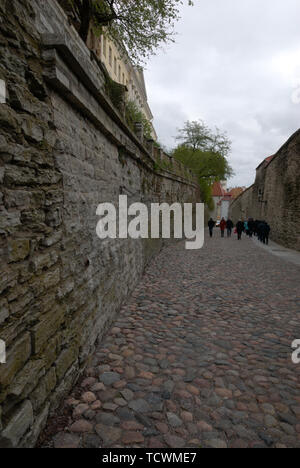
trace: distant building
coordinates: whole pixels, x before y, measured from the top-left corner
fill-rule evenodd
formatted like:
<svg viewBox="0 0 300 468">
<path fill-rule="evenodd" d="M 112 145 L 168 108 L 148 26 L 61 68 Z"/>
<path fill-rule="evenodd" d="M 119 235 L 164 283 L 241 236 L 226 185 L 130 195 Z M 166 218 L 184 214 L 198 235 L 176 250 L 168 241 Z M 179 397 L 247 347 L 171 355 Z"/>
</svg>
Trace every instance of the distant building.
<svg viewBox="0 0 300 468">
<path fill-rule="evenodd" d="M 235 223 L 238 219 L 247 219 L 251 217 L 258 220 L 263 220 L 267 221 L 271 228 L 271 239 L 278 243 L 291 249 L 295 249 L 300 251 L 300 186 L 299 182 L 300 178 L 300 130 L 297 130 L 281 147 L 276 153 L 263 159 L 256 169 L 256 175 L 254 183 L 232 202 L 230 208 L 230 215 Z"/>
<path fill-rule="evenodd" d="M 96 36 L 91 26 L 90 28 L 87 40 L 87 47 L 92 50 L 105 67 L 111 79 L 127 87 L 127 101 L 131 101 L 135 103 L 138 108 L 144 115 L 149 122 L 152 128 L 152 138 L 157 141 L 157 136 L 153 124 L 153 115 L 149 106 L 148 101 L 144 77 L 143 68 L 133 66 L 128 56 L 126 58 L 120 51 L 118 47 L 114 42 L 104 35 Z M 64 9 L 70 20 L 78 31 L 80 24 L 78 16 L 75 12 L 70 0 L 57 0 L 63 9 Z"/>
<path fill-rule="evenodd" d="M 226 193 L 220 202 L 221 212 L 221 216 L 220 214 L 221 219 L 224 218 L 227 220 L 229 215 L 229 210 L 232 199 L 232 197 L 230 193 Z"/>
<path fill-rule="evenodd" d="M 212 196 L 214 203 L 214 210 L 210 212 L 210 216 L 215 220 L 218 221 L 223 218 L 228 219 L 229 207 L 232 200 L 232 195 L 227 189 L 227 181 L 222 181 L 220 182 L 214 182 L 212 189 Z"/>
<path fill-rule="evenodd" d="M 229 190 L 229 191 L 232 197 L 232 199 L 235 199 L 239 197 L 237 196 L 240 196 L 246 189 L 246 187 L 235 187 L 230 189 Z"/>
<path fill-rule="evenodd" d="M 115 43 L 104 35 L 97 37 L 91 28 L 86 45 L 95 53 L 97 57 L 104 65 L 111 79 L 127 87 L 127 100 L 134 102 L 139 109 L 150 123 L 152 128 L 152 138 L 157 141 L 157 136 L 153 124 L 153 115 L 149 106 L 148 101 L 144 77 L 143 68 L 133 66 L 129 58 L 123 56 Z"/>
</svg>

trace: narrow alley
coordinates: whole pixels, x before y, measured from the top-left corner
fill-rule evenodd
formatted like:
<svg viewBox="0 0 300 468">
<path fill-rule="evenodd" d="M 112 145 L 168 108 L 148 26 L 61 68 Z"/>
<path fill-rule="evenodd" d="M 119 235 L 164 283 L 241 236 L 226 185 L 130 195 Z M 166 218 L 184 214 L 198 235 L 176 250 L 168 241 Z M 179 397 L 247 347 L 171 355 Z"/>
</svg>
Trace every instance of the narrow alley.
<svg viewBox="0 0 300 468">
<path fill-rule="evenodd" d="M 300 447 L 300 366 L 292 362 L 292 342 L 300 336 L 299 312 L 300 298 L 299 284 L 300 267 L 258 247 L 256 242 L 245 237 L 238 243 L 236 237 L 221 239 L 218 230 L 213 239 L 206 238 L 204 249 L 197 251 L 185 251 L 183 242 L 165 248 L 147 269 L 146 273 L 130 300 L 124 307 L 105 339 L 94 355 L 91 366 L 55 417 L 51 418 L 39 444 L 45 447 L 193 447 L 197 448 L 216 447 Z"/>
</svg>

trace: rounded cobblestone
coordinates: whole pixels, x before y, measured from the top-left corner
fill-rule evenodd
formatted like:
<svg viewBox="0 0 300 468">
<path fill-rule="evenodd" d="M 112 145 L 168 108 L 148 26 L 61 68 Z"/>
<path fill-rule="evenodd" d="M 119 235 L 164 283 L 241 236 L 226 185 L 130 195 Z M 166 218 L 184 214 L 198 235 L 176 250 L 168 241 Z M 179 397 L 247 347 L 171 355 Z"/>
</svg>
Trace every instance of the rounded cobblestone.
<svg viewBox="0 0 300 468">
<path fill-rule="evenodd" d="M 202 250 L 186 251 L 184 241 L 166 247 L 148 267 L 145 275 L 120 313 L 115 323 L 95 352 L 91 366 L 82 381 L 65 400 L 72 413 L 65 433 L 52 434 L 52 444 L 56 447 L 79 446 L 172 448 L 189 447 L 243 448 L 250 447 L 300 447 L 300 369 L 291 360 L 291 344 L 299 330 L 299 267 L 270 254 L 245 237 L 238 243 L 235 237 L 222 239 L 217 231 L 213 239 L 207 239 Z"/>
</svg>

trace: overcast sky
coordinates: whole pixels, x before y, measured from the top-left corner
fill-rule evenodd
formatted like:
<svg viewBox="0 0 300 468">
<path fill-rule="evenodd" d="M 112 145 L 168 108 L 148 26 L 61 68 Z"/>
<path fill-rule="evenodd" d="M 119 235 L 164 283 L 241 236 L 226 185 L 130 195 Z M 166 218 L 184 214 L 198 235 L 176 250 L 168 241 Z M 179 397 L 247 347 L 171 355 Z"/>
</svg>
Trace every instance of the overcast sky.
<svg viewBox="0 0 300 468">
<path fill-rule="evenodd" d="M 181 7 L 181 21 L 176 25 L 177 36 L 175 44 L 167 46 L 148 62 L 145 72 L 149 103 L 154 115 L 154 124 L 158 134 L 159 141 L 169 147 L 174 147 L 175 143 L 174 136 L 186 120 L 202 119 L 211 127 L 217 126 L 228 133 L 233 145 L 230 161 L 236 174 L 229 182 L 229 186 L 253 184 L 255 174 L 255 169 L 262 159 L 276 152 L 293 132 L 300 128 L 300 0 L 194 0 L 195 7 Z"/>
</svg>

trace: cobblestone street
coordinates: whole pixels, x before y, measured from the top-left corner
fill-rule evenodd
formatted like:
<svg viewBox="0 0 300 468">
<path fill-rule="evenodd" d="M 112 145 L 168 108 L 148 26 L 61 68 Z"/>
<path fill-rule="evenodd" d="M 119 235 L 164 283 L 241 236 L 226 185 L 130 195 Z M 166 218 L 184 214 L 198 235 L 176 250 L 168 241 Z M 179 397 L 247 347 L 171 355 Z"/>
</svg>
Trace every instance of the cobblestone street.
<svg viewBox="0 0 300 468">
<path fill-rule="evenodd" d="M 92 365 L 64 404 L 56 418 L 50 419 L 46 433 L 49 439 L 43 442 L 43 446 L 66 447 L 140 447 L 154 448 L 167 447 L 214 447 L 218 448 L 259 447 L 300 447 L 300 365 L 293 364 L 291 343 L 300 337 L 300 292 L 299 287 L 300 267 L 273 255 L 245 237 L 238 243 L 236 237 L 221 239 L 217 230 L 213 239 L 206 238 L 205 247 L 198 251 L 186 251 L 183 242 L 165 248 L 149 267 L 145 275 L 93 357 Z"/>
</svg>

